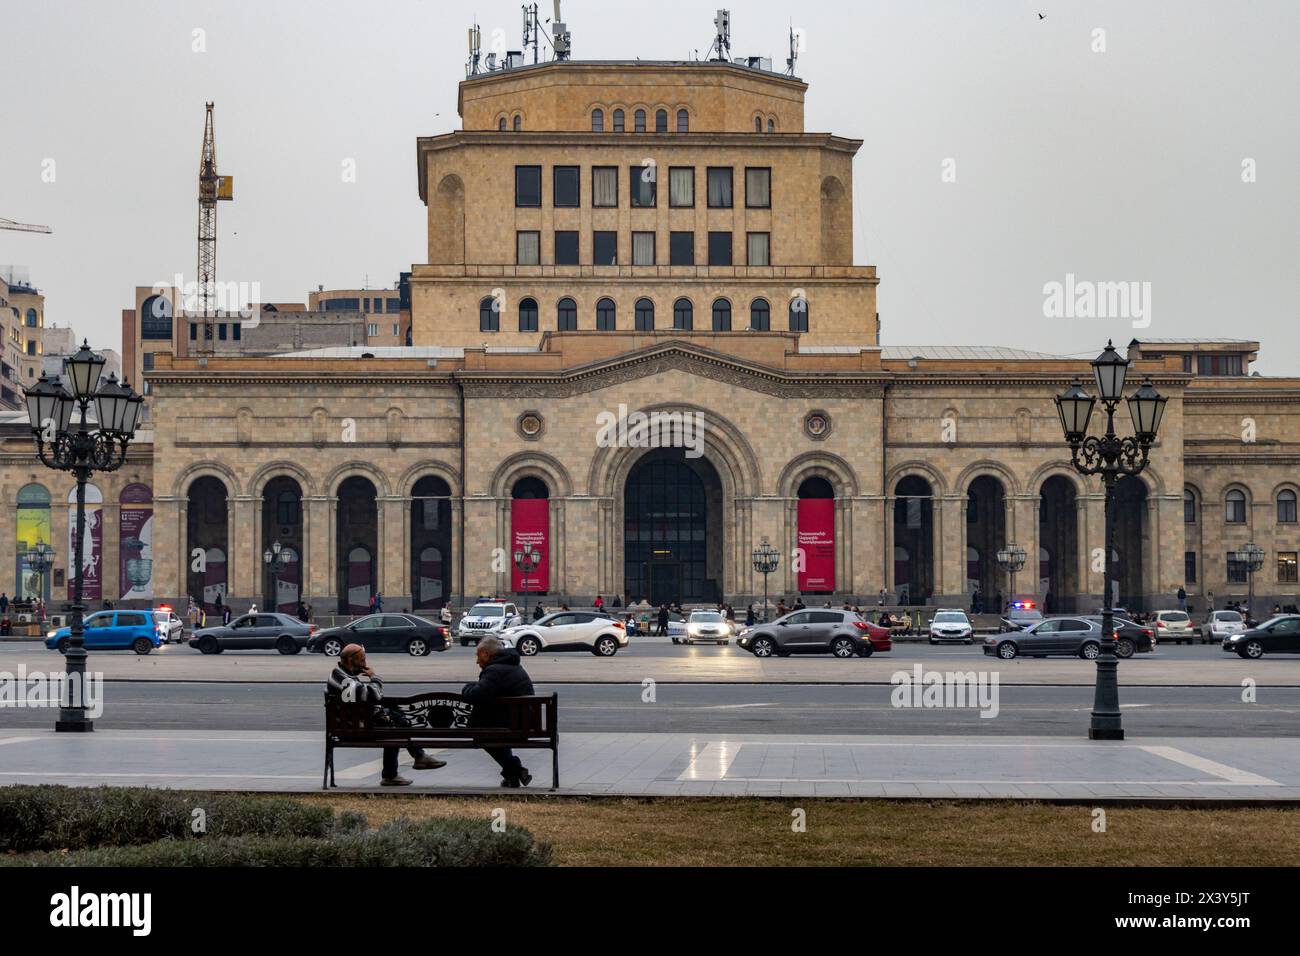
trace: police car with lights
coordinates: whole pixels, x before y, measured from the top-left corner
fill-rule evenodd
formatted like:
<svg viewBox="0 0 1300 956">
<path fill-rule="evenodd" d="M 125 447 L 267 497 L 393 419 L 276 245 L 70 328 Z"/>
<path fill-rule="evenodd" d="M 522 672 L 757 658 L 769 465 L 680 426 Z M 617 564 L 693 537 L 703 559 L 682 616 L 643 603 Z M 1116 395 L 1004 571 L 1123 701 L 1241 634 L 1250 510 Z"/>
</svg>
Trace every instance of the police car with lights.
<svg viewBox="0 0 1300 956">
<path fill-rule="evenodd" d="M 1006 632 L 1026 630 L 1044 619 L 1041 611 L 1034 600 L 1015 600 L 1010 603 L 1007 610 L 1000 620 L 1000 632 Z"/>
</svg>

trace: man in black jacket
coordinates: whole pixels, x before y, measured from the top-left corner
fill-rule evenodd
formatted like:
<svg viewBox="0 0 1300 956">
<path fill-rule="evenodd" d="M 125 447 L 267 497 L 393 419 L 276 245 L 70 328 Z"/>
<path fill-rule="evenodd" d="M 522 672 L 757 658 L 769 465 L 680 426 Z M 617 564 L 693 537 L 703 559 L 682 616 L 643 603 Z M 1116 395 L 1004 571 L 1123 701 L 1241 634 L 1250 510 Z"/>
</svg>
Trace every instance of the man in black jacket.
<svg viewBox="0 0 1300 956">
<path fill-rule="evenodd" d="M 478 642 L 476 659 L 481 671 L 478 681 L 466 684 L 461 693 L 473 708 L 470 718 L 470 727 L 504 727 L 508 719 L 506 708 L 497 701 L 503 697 L 528 696 L 534 693 L 532 682 L 520 662 L 520 656 L 514 649 L 505 649 L 496 637 L 488 636 Z M 510 748 L 484 748 L 502 768 L 502 786 L 513 788 L 528 785 L 533 778 Z"/>
</svg>

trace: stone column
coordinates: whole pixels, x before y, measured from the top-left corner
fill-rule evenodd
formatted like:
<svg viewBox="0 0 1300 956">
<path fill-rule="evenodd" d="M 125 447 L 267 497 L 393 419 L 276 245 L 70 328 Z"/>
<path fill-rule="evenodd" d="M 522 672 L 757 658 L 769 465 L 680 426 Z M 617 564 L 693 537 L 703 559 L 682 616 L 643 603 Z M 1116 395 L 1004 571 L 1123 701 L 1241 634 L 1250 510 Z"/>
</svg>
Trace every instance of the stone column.
<svg viewBox="0 0 1300 956">
<path fill-rule="evenodd" d="M 970 595 L 965 590 L 966 539 L 965 534 L 966 526 L 965 517 L 966 495 L 950 494 L 936 500 L 941 503 L 942 521 L 941 545 L 938 551 L 936 561 L 942 565 L 943 593 L 946 602 L 964 608 L 968 607 Z"/>
<path fill-rule="evenodd" d="M 252 563 L 254 535 L 252 515 L 256 499 L 248 495 L 238 495 L 233 498 L 233 508 L 229 499 L 227 510 L 227 600 L 234 602 L 232 609 L 261 601 L 260 588 L 257 583 L 256 569 Z M 260 553 L 257 557 L 257 565 L 261 564 Z"/>
<path fill-rule="evenodd" d="M 1014 506 L 1014 539 L 1008 534 L 1008 543 L 1016 543 L 1023 547 L 1026 553 L 1025 567 L 1015 577 L 1015 590 L 1020 593 L 1034 595 L 1039 603 L 1045 599 L 1045 594 L 1039 594 L 1039 515 L 1040 497 L 1035 494 L 1021 494 L 1010 500 Z M 1004 599 L 1011 600 L 1013 595 L 1008 593 Z M 1054 599 L 1059 601 L 1059 595 L 1053 595 Z"/>
<path fill-rule="evenodd" d="M 403 534 L 411 508 L 411 498 L 400 495 L 377 496 L 377 513 L 378 563 L 377 586 L 384 599 L 385 610 L 399 610 L 412 607 L 413 596 L 410 592 L 409 534 Z"/>
</svg>

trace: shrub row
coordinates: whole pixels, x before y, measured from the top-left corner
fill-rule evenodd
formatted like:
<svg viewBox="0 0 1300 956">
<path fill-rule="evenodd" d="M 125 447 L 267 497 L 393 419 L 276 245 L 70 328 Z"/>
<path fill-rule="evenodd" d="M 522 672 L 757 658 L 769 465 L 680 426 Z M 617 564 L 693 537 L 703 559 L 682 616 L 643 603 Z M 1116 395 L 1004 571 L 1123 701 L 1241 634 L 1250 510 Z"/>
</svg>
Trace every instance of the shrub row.
<svg viewBox="0 0 1300 956">
<path fill-rule="evenodd" d="M 454 866 L 458 867 L 545 866 L 552 861 L 548 844 L 535 842 L 529 830 L 509 825 L 504 832 L 493 832 L 487 820 L 452 818 L 415 822 L 402 818 L 372 830 L 356 827 L 353 820 L 326 837 L 300 836 L 237 836 L 166 839 L 135 846 L 110 846 L 66 852 L 45 852 L 14 856 L 0 856 L 0 866 L 150 867 L 221 867 L 244 866 L 304 867 Z"/>
</svg>

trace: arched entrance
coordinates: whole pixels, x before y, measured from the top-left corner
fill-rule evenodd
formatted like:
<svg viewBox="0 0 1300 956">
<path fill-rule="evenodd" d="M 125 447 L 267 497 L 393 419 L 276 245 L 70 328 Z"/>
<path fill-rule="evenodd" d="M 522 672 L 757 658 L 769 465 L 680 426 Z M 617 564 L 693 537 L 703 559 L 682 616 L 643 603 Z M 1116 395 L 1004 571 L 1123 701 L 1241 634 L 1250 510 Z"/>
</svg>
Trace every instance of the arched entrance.
<svg viewBox="0 0 1300 956">
<path fill-rule="evenodd" d="M 1043 482 L 1040 492 L 1039 523 L 1039 540 L 1041 544 L 1038 579 L 1039 595 L 1048 613 L 1066 613 L 1079 610 L 1075 605 L 1075 596 L 1079 593 L 1078 570 L 1078 541 L 1077 537 L 1078 515 L 1075 484 L 1063 476 L 1053 475 Z"/>
<path fill-rule="evenodd" d="M 185 556 L 187 571 L 187 593 L 207 610 L 215 610 L 218 595 L 225 602 L 228 596 L 227 578 L 228 530 L 228 494 L 225 485 L 215 476 L 201 476 L 190 485 L 187 497 L 187 552 Z"/>
<path fill-rule="evenodd" d="M 507 558 L 511 563 L 511 592 L 518 594 L 545 594 L 549 592 L 550 574 L 550 489 L 540 477 L 529 476 L 517 480 L 512 488 L 511 515 L 511 547 Z M 541 561 L 527 572 L 514 563 L 514 551 L 530 553 L 537 550 Z"/>
<path fill-rule="evenodd" d="M 968 579 L 972 579 L 981 592 L 983 606 L 992 609 L 997 607 L 997 595 L 1004 592 L 1005 573 L 999 568 L 996 558 L 997 552 L 1006 546 L 1006 520 L 1005 493 L 1001 481 L 990 475 L 980 475 L 969 484 L 967 506 Z M 1003 601 L 1009 600 L 1011 596 L 1004 593 Z"/>
<path fill-rule="evenodd" d="M 1112 595 L 1117 595 L 1117 605 L 1132 611 L 1145 611 L 1144 560 L 1146 545 L 1146 515 L 1148 495 L 1146 484 L 1139 478 L 1126 475 L 1116 483 L 1114 505 L 1114 546 L 1112 582 Z"/>
<path fill-rule="evenodd" d="M 448 600 L 451 563 L 451 517 L 450 488 L 445 480 L 436 476 L 427 476 L 418 480 L 413 487 L 410 522 L 410 590 L 415 609 L 440 609 Z"/>
<path fill-rule="evenodd" d="M 649 452 L 636 463 L 628 477 L 624 493 L 624 587 L 629 603 L 644 599 L 655 605 L 667 603 L 713 602 L 721 600 L 724 554 L 722 527 L 716 516 L 723 514 L 722 482 L 714 466 L 704 458 L 687 458 L 681 449 L 660 449 Z"/>
<path fill-rule="evenodd" d="M 894 522 L 894 573 L 895 599 L 901 604 L 924 604 L 934 590 L 933 521 L 933 490 L 930 482 L 921 476 L 911 475 L 899 480 L 895 487 Z"/>
<path fill-rule="evenodd" d="M 295 479 L 285 476 L 278 476 L 269 480 L 262 491 L 262 553 L 255 557 L 261 568 L 262 590 L 262 609 L 274 609 L 287 614 L 296 614 L 303 580 L 303 533 L 301 499 L 301 487 Z M 279 544 L 280 559 L 278 571 L 274 564 L 266 565 L 264 555 L 268 548 L 274 553 L 275 543 Z"/>
<path fill-rule="evenodd" d="M 376 491 L 370 479 L 353 475 L 342 482 L 337 493 L 337 519 L 336 526 L 338 611 L 347 614 L 364 614 L 368 612 L 370 598 L 375 592 L 378 529 Z"/>
<path fill-rule="evenodd" d="M 802 481 L 798 487 L 797 526 L 797 545 L 803 552 L 803 569 L 798 576 L 797 587 L 801 594 L 825 595 L 834 593 L 836 581 L 835 554 L 835 496 L 833 487 L 827 479 L 819 476 L 812 476 Z"/>
</svg>

